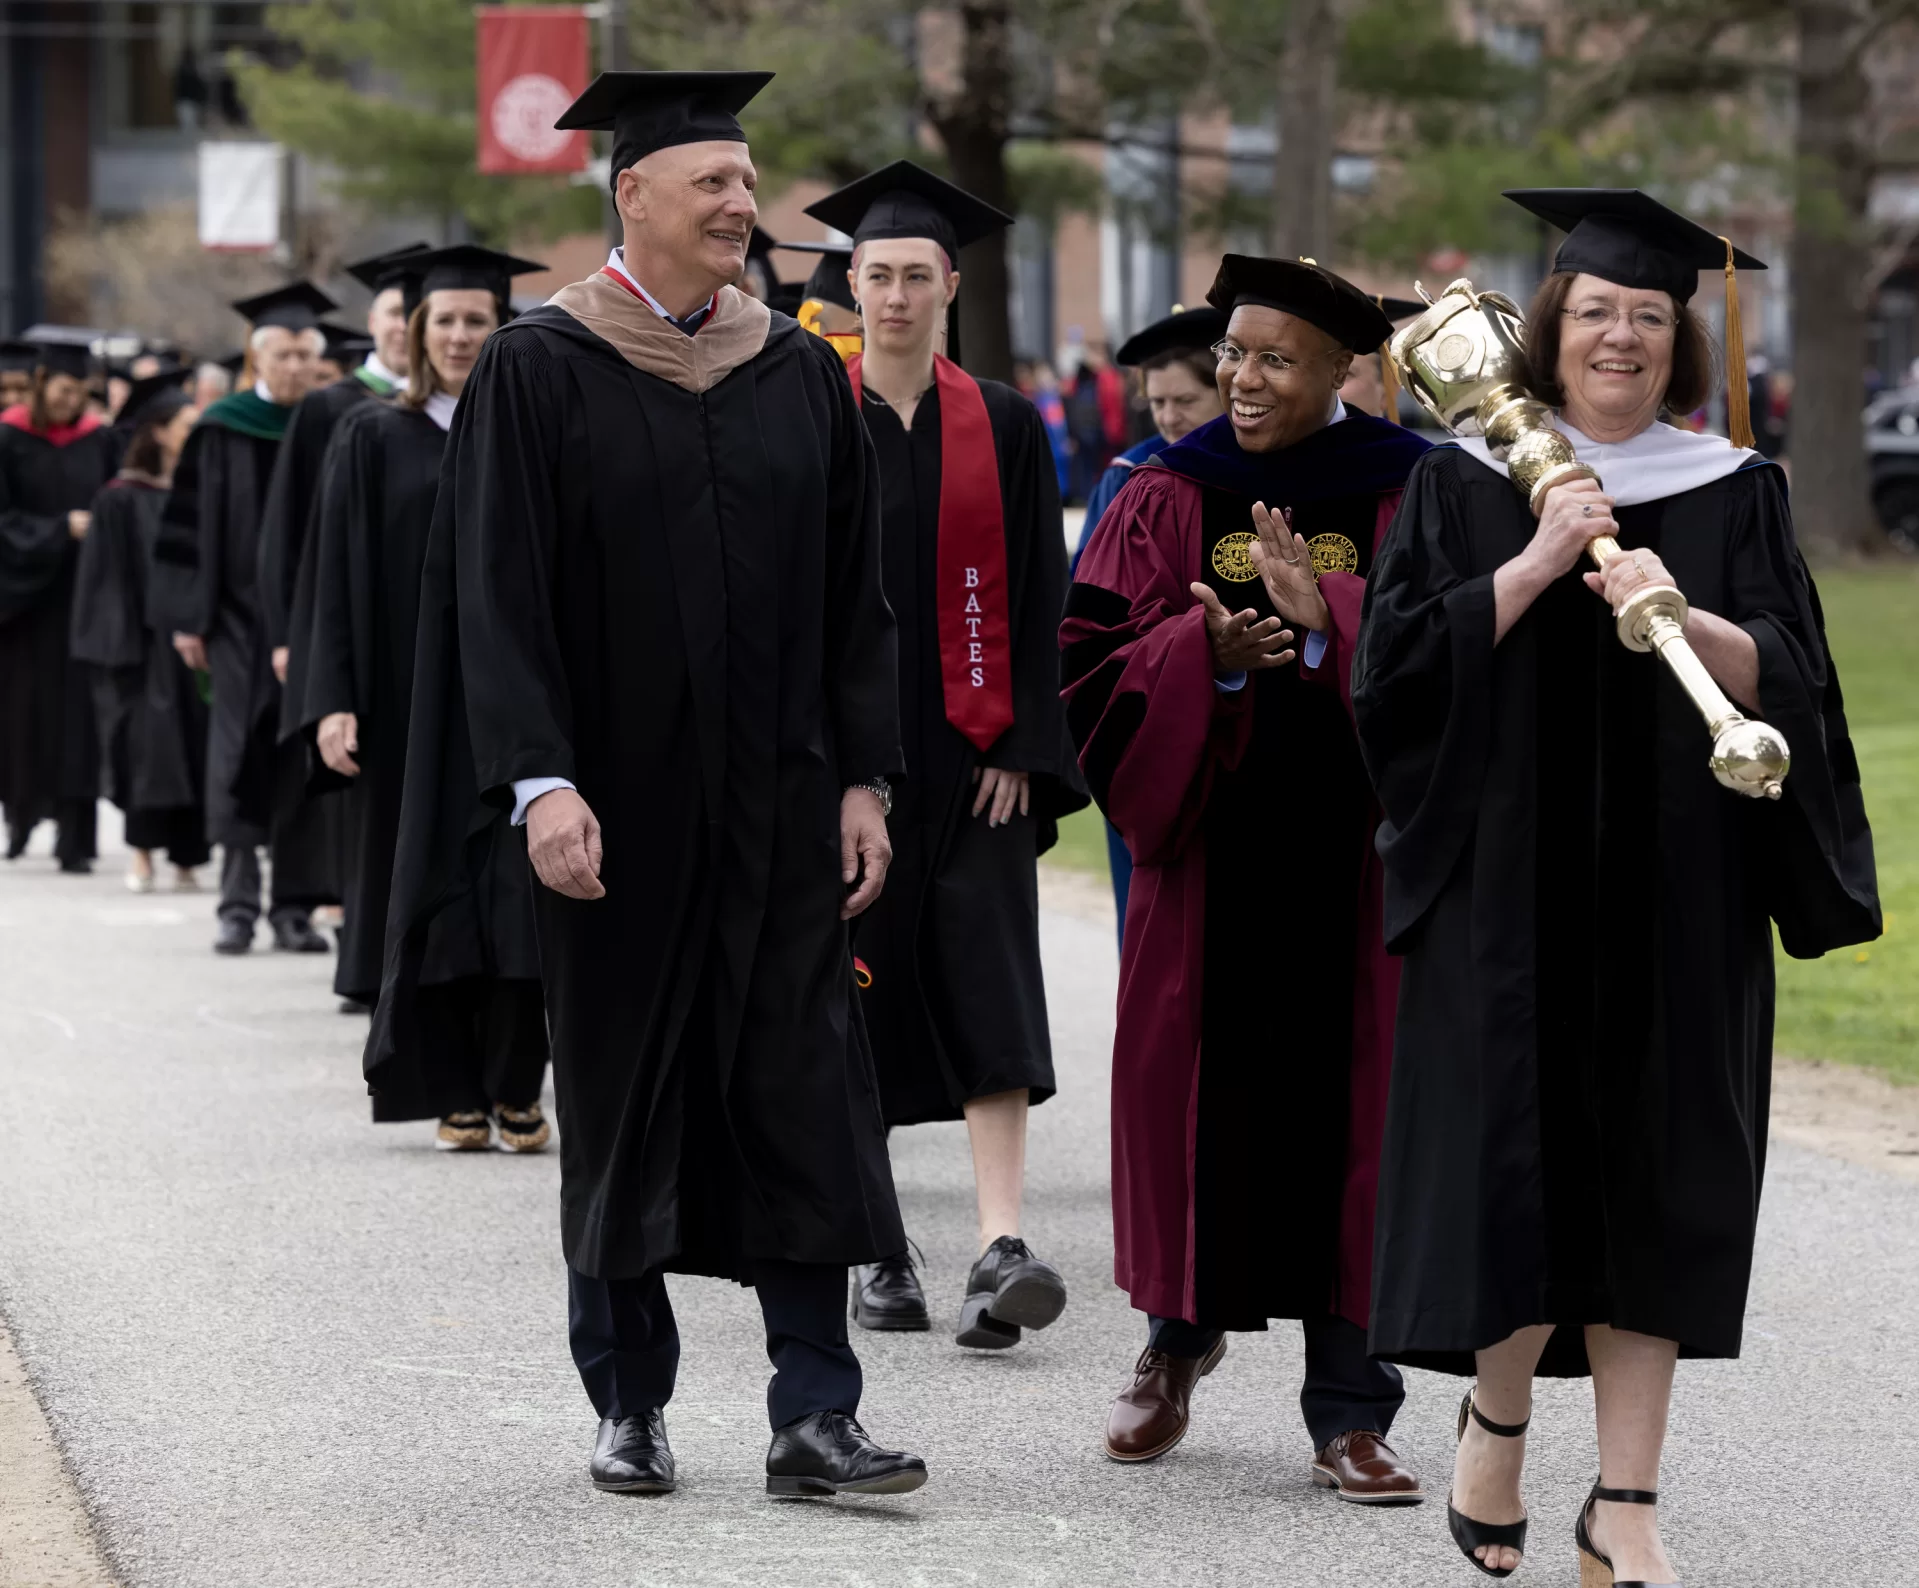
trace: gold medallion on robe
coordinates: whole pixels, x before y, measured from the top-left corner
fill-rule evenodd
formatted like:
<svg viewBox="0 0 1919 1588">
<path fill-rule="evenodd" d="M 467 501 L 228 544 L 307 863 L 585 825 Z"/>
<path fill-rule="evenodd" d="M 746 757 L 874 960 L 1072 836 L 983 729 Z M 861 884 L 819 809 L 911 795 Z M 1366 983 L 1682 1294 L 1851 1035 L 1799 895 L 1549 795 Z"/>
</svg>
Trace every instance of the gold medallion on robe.
<svg viewBox="0 0 1919 1588">
<path fill-rule="evenodd" d="M 1258 578 L 1257 571 L 1250 557 L 1250 549 L 1256 538 L 1250 531 L 1224 535 L 1215 545 L 1211 554 L 1212 569 L 1222 579 L 1231 583 L 1246 583 Z"/>
<path fill-rule="evenodd" d="M 1313 537 L 1308 543 L 1315 575 L 1331 572 L 1356 573 L 1358 568 L 1358 551 L 1353 541 L 1343 534 L 1328 532 Z"/>
</svg>

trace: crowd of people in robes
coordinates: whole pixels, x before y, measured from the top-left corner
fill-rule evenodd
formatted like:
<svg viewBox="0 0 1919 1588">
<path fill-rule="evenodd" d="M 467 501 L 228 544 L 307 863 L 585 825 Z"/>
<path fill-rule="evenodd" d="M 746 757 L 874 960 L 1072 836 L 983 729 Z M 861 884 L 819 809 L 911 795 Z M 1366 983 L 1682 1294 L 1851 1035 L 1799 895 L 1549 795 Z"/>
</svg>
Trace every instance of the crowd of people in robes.
<svg viewBox="0 0 1919 1588">
<path fill-rule="evenodd" d="M 89 869 L 101 793 L 124 810 L 133 888 L 187 887 L 219 848 L 218 953 L 249 953 L 263 912 L 280 951 L 326 951 L 313 912 L 339 909 L 333 992 L 371 1020 L 363 1064 L 375 1121 L 432 1120 L 444 1149 L 559 1150 L 571 1351 L 599 1423 L 587 1471 L 603 1491 L 665 1494 L 678 1482 L 665 1416 L 682 1350 L 668 1276 L 716 1275 L 756 1290 L 771 1364 L 766 1490 L 781 1497 L 912 1492 L 928 1465 L 865 1432 L 853 1330 L 931 1331 L 935 1311 L 894 1190 L 889 1132 L 963 1119 L 974 1160 L 977 1260 L 946 1301 L 958 1347 L 1002 1354 L 1064 1313 L 1065 1280 L 1027 1239 L 1027 1117 L 1057 1093 L 1039 940 L 1038 863 L 1065 817 L 1093 803 L 1109 827 L 1122 960 L 1110 1089 L 1114 1278 L 1141 1316 L 1142 1348 L 1097 1434 L 1112 1461 L 1142 1466 L 1176 1449 L 1232 1334 L 1300 1321 L 1306 1472 L 1343 1502 L 1410 1505 L 1429 1491 L 1388 1441 L 1410 1365 L 1469 1376 L 1445 1514 L 1467 1562 L 1505 1577 L 1528 1551 L 1522 1470 L 1535 1376 L 1591 1376 L 1602 1470 L 1571 1528 L 1585 1585 L 1675 1584 L 1656 1518 L 1659 1466 L 1677 1361 L 1738 1356 L 1764 1165 L 1774 946 L 1809 957 L 1880 931 L 1870 832 L 1822 616 L 1777 468 L 1753 449 L 1661 421 L 1700 406 L 1717 374 L 1694 296 L 1700 270 L 1764 267 L 1678 213 L 1632 190 L 1519 190 L 1508 196 L 1567 235 L 1526 319 L 1526 379 L 1598 475 L 1556 485 L 1534 514 L 1485 440 L 1403 428 L 1387 341 L 1426 304 L 1371 295 L 1316 262 L 1226 254 L 1207 295 L 1123 344 L 1158 434 L 1103 463 L 1070 560 L 1047 417 L 1022 394 L 963 368 L 960 251 L 1012 218 L 909 160 L 819 199 L 812 277 L 780 283 L 739 116 L 770 72 L 602 73 L 557 124 L 607 132 L 621 241 L 598 272 L 516 315 L 512 279 L 543 267 L 491 248 L 410 244 L 349 267 L 373 297 L 363 337 L 305 280 L 240 302 L 247 347 L 233 390 L 173 358 L 118 372 L 111 413 L 97 412 L 88 339 L 53 327 L 0 353 L 0 788 L 11 860 L 49 820 L 62 870 Z M 1656 662 L 1615 642 L 1613 612 L 1668 583 L 1687 595 L 1686 637 L 1717 684 L 1793 747 L 1783 798 L 1745 801 L 1713 780 L 1690 702 Z M 1596 536 L 1624 549 L 1582 572 Z"/>
</svg>

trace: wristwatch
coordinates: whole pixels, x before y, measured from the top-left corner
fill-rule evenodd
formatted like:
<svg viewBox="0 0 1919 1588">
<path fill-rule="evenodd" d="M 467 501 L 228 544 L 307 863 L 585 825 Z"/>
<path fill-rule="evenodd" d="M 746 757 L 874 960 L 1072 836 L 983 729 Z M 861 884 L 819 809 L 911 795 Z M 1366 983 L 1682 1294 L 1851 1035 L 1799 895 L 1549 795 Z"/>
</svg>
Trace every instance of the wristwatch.
<svg viewBox="0 0 1919 1588">
<path fill-rule="evenodd" d="M 874 794 L 880 802 L 883 817 L 889 816 L 893 807 L 893 794 L 889 782 L 883 777 L 875 777 L 850 784 L 848 789 L 855 788 L 862 789 Z"/>
</svg>

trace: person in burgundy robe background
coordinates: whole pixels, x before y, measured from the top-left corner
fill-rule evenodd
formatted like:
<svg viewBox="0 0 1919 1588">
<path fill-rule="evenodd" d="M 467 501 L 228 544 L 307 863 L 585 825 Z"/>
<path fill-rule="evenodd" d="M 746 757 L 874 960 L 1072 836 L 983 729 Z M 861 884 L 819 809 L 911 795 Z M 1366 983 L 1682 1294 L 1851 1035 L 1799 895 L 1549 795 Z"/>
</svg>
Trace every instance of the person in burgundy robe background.
<svg viewBox="0 0 1919 1588">
<path fill-rule="evenodd" d="M 1391 327 L 1372 299 L 1317 265 L 1226 255 L 1208 301 L 1231 314 L 1216 376 L 1228 411 L 1134 471 L 1081 557 L 1061 634 L 1068 719 L 1093 796 L 1125 839 L 1136 865 L 1124 936 L 1113 1070 L 1112 1138 L 1116 1281 L 1151 1319 L 1149 1342 L 1108 1421 L 1106 1453 L 1122 1462 L 1154 1459 L 1184 1437 L 1193 1387 L 1225 1353 L 1225 1331 L 1264 1329 L 1271 1318 L 1302 1319 L 1307 1349 L 1302 1408 L 1315 1452 L 1314 1480 L 1348 1500 L 1395 1503 L 1420 1499 L 1417 1481 L 1383 1441 L 1404 1395 L 1397 1370 L 1367 1358 L 1372 1218 L 1397 979 L 1381 938 L 1373 803 L 1352 726 L 1347 679 L 1366 573 L 1423 441 L 1385 421 L 1345 410 L 1336 396 L 1354 353 L 1377 348 Z M 1310 979 L 1311 997 L 1274 996 L 1276 955 Z"/>
</svg>

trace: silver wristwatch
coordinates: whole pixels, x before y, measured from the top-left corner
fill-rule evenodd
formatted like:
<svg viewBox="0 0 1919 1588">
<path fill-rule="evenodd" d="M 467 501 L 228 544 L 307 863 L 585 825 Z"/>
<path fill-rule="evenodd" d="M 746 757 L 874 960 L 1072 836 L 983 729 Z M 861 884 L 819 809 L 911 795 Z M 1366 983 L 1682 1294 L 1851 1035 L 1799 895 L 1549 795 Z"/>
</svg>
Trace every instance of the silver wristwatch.
<svg viewBox="0 0 1919 1588">
<path fill-rule="evenodd" d="M 883 817 L 890 817 L 893 806 L 893 793 L 889 782 L 884 777 L 875 777 L 852 784 L 848 787 L 862 789 L 874 794 L 880 802 Z"/>
</svg>

